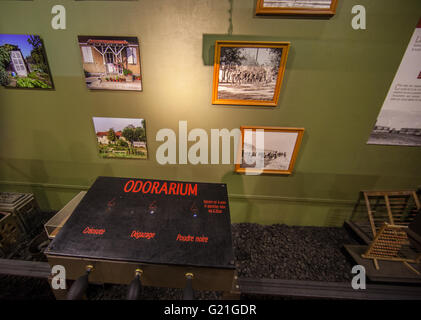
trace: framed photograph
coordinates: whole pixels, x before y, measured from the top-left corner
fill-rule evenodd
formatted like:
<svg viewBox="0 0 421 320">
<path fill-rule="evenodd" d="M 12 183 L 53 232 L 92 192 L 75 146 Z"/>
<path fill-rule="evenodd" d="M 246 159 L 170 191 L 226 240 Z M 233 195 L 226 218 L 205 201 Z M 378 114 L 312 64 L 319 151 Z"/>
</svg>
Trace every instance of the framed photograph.
<svg viewBox="0 0 421 320">
<path fill-rule="evenodd" d="M 292 173 L 304 132 L 304 128 L 265 127 L 254 126 L 241 126 L 241 140 L 239 146 L 239 150 L 235 167 L 235 171 L 239 173 L 246 173 L 283 174 L 288 175 Z"/>
<path fill-rule="evenodd" d="M 259 15 L 334 15 L 336 12 L 337 0 L 257 0 L 256 9 L 256 14 Z"/>
<path fill-rule="evenodd" d="M 42 89 L 53 89 L 53 83 L 49 68 L 44 46 L 42 39 L 37 35 L 0 34 L 0 84 L 6 87 L 19 88 Z"/>
<path fill-rule="evenodd" d="M 128 118 L 93 117 L 93 121 L 99 153 L 101 158 L 143 159 L 147 159 L 147 145 L 145 119 Z"/>
<path fill-rule="evenodd" d="M 78 36 L 78 39 L 86 85 L 89 89 L 104 90 L 125 90 L 142 91 L 142 84 L 139 43 L 137 37 L 94 36 Z"/>
<path fill-rule="evenodd" d="M 290 43 L 288 42 L 259 42 L 237 41 L 216 41 L 215 50 L 212 103 L 223 105 L 246 105 L 269 106 L 277 106 L 278 101 L 286 64 Z"/>
</svg>

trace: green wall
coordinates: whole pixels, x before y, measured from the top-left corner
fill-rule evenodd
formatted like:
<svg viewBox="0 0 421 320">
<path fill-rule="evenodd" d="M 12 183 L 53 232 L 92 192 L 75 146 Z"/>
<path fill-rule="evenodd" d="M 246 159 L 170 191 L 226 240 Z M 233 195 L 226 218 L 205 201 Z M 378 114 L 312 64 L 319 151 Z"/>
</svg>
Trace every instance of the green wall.
<svg viewBox="0 0 421 320">
<path fill-rule="evenodd" d="M 213 67 L 207 63 L 209 40 L 217 35 L 226 40 L 229 27 L 230 0 L 78 1 L 36 0 L 32 1 L 0 1 L 0 33 L 38 33 L 44 41 L 55 86 L 55 91 L 0 89 L 0 190 L 34 192 L 43 210 L 58 210 L 80 190 L 87 189 L 98 175 L 203 181 L 228 183 L 232 222 L 285 223 L 295 225 L 340 225 L 349 215 L 361 189 L 413 189 L 421 184 L 421 148 L 366 145 L 367 139 L 421 13 L 421 2 L 417 0 L 339 0 L 337 14 L 330 19 L 308 19 L 254 16 L 254 0 L 234 0 L 232 14 L 233 38 L 276 39 L 292 42 L 278 106 L 274 108 L 227 106 L 212 106 L 211 101 Z M 304 127 L 306 131 L 294 172 L 291 176 L 245 176 L 233 173 L 233 165 L 159 165 L 155 160 L 155 152 L 160 143 L 155 141 L 156 132 L 163 127 L 178 131 L 178 120 L 187 120 L 189 129 L 238 128 L 242 125 L 259 125 Z M 144 92 L 90 91 L 85 87 L 76 35 L 117 35 L 139 36 Z M 147 161 L 99 159 L 91 116 L 116 117 L 140 117 L 146 119 L 149 155 Z M 56 4 L 63 4 L 67 11 L 67 30 L 51 29 L 51 7 Z M 367 30 L 353 30 L 351 8 L 357 4 L 365 5 L 367 12 Z"/>
</svg>

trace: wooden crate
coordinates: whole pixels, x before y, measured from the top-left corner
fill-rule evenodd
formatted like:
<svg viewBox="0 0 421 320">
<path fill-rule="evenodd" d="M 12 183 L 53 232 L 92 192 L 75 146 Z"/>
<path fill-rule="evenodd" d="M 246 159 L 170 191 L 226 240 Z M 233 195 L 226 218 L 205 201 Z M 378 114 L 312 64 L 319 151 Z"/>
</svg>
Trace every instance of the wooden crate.
<svg viewBox="0 0 421 320">
<path fill-rule="evenodd" d="M 40 211 L 37 203 L 33 195 L 33 194 L 18 193 L 6 192 L 0 192 L 0 211 L 4 212 L 8 212 L 15 216 L 16 216 L 18 222 L 27 235 L 30 235 L 32 231 L 38 226 L 34 224 L 36 223 L 35 215 Z"/>
<path fill-rule="evenodd" d="M 415 218 L 421 209 L 420 201 L 415 191 L 362 191 L 358 202 L 354 208 L 352 219 L 353 226 L 358 229 L 357 231 L 362 234 L 364 239 L 373 240 L 381 227 L 386 223 L 401 226 L 408 226 Z"/>
<path fill-rule="evenodd" d="M 382 227 L 378 231 L 376 236 L 364 254 L 362 254 L 362 258 L 373 259 L 376 269 L 379 270 L 378 260 L 394 261 L 399 262 L 403 262 L 406 266 L 419 275 L 421 274 L 409 263 L 419 264 L 421 260 L 421 252 L 417 252 L 414 247 L 411 247 L 408 239 L 407 232 L 408 226 L 401 226 L 384 223 Z"/>
<path fill-rule="evenodd" d="M 12 252 L 17 246 L 22 238 L 24 233 L 19 223 L 14 215 L 10 213 L 4 212 L 0 212 L 0 257 L 5 257 Z"/>
</svg>

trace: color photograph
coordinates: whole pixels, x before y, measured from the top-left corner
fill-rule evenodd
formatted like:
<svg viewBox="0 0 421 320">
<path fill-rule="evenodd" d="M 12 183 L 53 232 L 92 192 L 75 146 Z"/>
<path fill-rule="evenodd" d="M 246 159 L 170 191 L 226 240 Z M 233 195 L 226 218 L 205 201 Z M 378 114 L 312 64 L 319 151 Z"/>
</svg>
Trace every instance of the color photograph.
<svg viewBox="0 0 421 320">
<path fill-rule="evenodd" d="M 6 87 L 17 88 L 24 88 L 53 89 L 53 83 L 49 68 L 44 46 L 41 38 L 37 35 L 26 35 L 0 34 L 0 84 Z"/>
<path fill-rule="evenodd" d="M 268 106 L 276 106 L 278 102 L 279 94 L 284 72 L 289 46 L 289 42 L 263 42 L 217 41 L 216 46 L 214 72 L 213 95 L 213 104 L 265 105 Z"/>
<path fill-rule="evenodd" d="M 86 84 L 89 89 L 100 90 L 123 90 L 142 91 L 142 83 L 139 45 L 137 37 L 122 37 L 100 36 L 78 36 L 78 40 L 81 54 L 84 74 Z"/>
<path fill-rule="evenodd" d="M 147 159 L 147 147 L 145 119 L 123 118 L 93 117 L 93 121 L 96 135 L 99 153 L 101 158 L 142 159 Z"/>
</svg>

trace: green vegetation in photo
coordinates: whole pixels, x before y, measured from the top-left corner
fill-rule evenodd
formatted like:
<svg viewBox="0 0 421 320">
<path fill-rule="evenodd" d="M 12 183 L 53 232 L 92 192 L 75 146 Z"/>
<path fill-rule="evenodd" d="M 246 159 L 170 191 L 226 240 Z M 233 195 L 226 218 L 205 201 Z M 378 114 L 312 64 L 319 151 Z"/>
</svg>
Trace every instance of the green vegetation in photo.
<svg viewBox="0 0 421 320">
<path fill-rule="evenodd" d="M 10 81 L 8 73 L 2 68 L 0 66 L 0 85 L 1 85 L 5 86 L 9 84 Z"/>
<path fill-rule="evenodd" d="M 39 69 L 39 71 L 47 73 L 49 71 L 47 63 L 45 59 L 44 50 L 43 44 L 41 39 L 39 36 L 33 35 L 35 36 L 30 36 L 28 40 L 27 39 L 28 43 L 32 45 L 33 49 L 31 52 L 31 56 L 27 58 L 27 62 L 31 64 L 36 65 Z"/>
<path fill-rule="evenodd" d="M 0 48 L 0 84 L 3 85 L 8 85 L 10 81 L 9 78 L 8 74 L 6 70 L 6 69 L 10 62 L 10 55 L 6 48 L 3 46 L 1 47 Z"/>
<path fill-rule="evenodd" d="M 130 70 L 128 69 L 123 69 L 123 72 L 124 76 L 131 75 L 134 73 Z"/>
<path fill-rule="evenodd" d="M 116 132 L 114 128 L 109 128 L 106 133 L 108 144 L 102 144 L 98 140 L 99 151 L 100 157 L 105 158 L 116 158 L 139 159 L 147 159 L 147 150 L 145 147 L 137 145 L 135 146 L 134 142 L 146 142 L 146 137 L 145 122 L 142 118 L 140 126 L 136 127 L 132 124 L 128 125 L 121 131 Z"/>
<path fill-rule="evenodd" d="M 52 87 L 50 86 L 44 82 L 37 79 L 27 77 L 25 78 L 17 78 L 16 87 L 21 88 L 41 88 L 45 89 L 50 88 Z"/>
<path fill-rule="evenodd" d="M 105 158 L 115 158 L 138 159 L 146 159 L 147 157 L 147 152 L 145 148 L 133 148 L 133 150 L 129 150 L 128 146 L 127 142 L 122 143 L 123 144 L 125 143 L 127 146 L 122 146 L 117 145 L 121 142 L 116 143 L 118 144 L 112 145 L 99 145 L 99 149 L 100 157 Z"/>
<path fill-rule="evenodd" d="M 109 141 L 114 142 L 117 140 L 117 137 L 115 132 L 113 128 L 110 128 L 108 132 L 107 133 L 107 137 Z"/>
<path fill-rule="evenodd" d="M 13 51 L 21 50 L 18 45 L 6 43 L 0 46 L 0 84 L 6 86 L 8 85 L 20 88 L 37 88 L 48 89 L 52 88 L 52 82 L 49 74 L 49 70 L 45 55 L 42 41 L 39 36 L 30 36 L 25 40 L 33 47 L 29 56 L 24 57 L 26 68 L 30 71 L 27 77 L 12 76 L 10 70 L 7 71 L 11 62 L 10 55 L 12 50 Z"/>
</svg>

